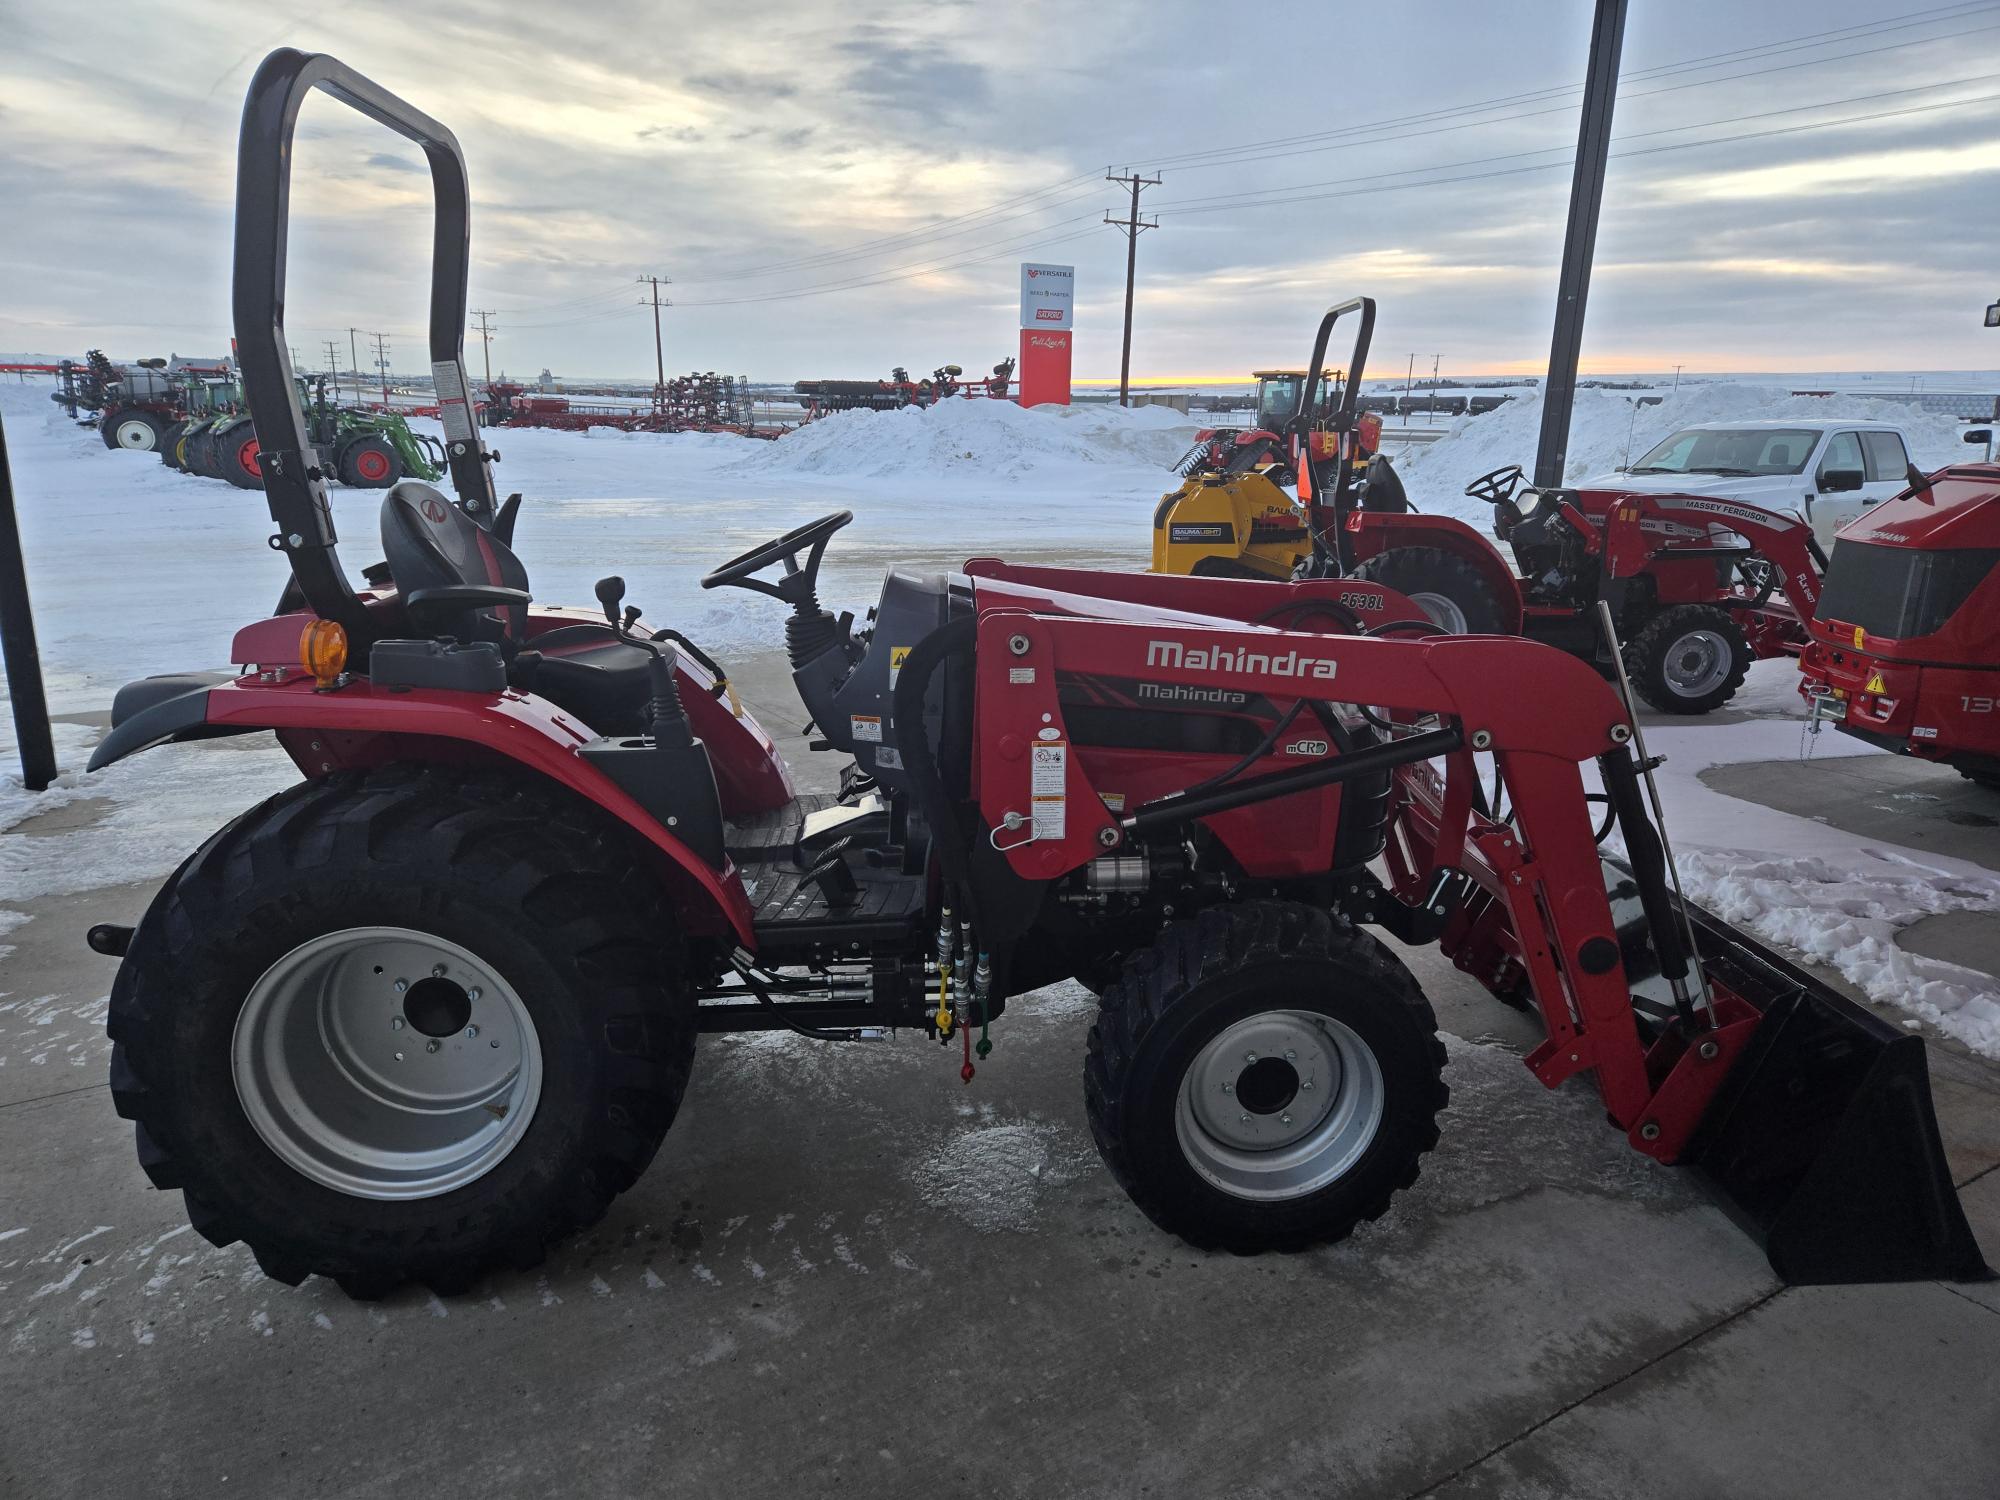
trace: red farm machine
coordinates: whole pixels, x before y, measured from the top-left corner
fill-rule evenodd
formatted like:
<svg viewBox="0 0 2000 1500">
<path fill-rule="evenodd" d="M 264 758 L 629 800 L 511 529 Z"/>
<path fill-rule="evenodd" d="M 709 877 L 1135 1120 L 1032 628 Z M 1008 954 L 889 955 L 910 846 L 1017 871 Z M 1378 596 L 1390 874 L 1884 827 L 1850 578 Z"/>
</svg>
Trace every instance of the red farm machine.
<svg viewBox="0 0 2000 1500">
<path fill-rule="evenodd" d="M 805 408 L 807 422 L 844 409 L 895 410 L 907 407 L 927 407 L 954 397 L 1010 398 L 1016 359 L 1011 356 L 997 363 L 989 376 L 966 379 L 962 367 L 956 364 L 940 365 L 929 377 L 913 380 L 906 368 L 897 366 L 886 380 L 807 379 L 796 382 L 793 391 Z"/>
<path fill-rule="evenodd" d="M 701 1032 L 789 1028 L 828 1043 L 899 1027 L 944 1041 L 968 1084 L 1013 996 L 1074 974 L 1102 990 L 1082 1070 L 1084 1108 L 1108 1171 L 1156 1224 L 1196 1245 L 1248 1253 L 1336 1241 L 1382 1213 L 1438 1141 L 1446 1057 L 1418 983 L 1373 930 L 1441 949 L 1540 1017 L 1548 1037 L 1525 1061 L 1546 1086 L 1583 1077 L 1637 1153 L 1701 1170 L 1796 1282 L 1987 1276 L 1952 1188 L 1932 1112 L 1922 1040 L 1875 1018 L 1675 895 L 1627 703 L 1587 665 L 1533 640 L 1443 636 L 1394 590 L 1319 578 L 1279 584 L 970 562 L 956 574 L 891 570 L 866 627 L 821 605 L 816 580 L 842 511 L 721 564 L 702 581 L 771 599 L 804 709 L 846 765 L 838 794 L 799 794 L 770 738 L 686 637 L 646 627 L 615 576 L 599 582 L 597 611 L 536 606 L 476 427 L 446 409 L 452 497 L 413 481 L 384 497 L 380 562 L 357 592 L 342 564 L 285 356 L 283 250 L 291 133 L 303 97 L 316 86 L 421 144 L 438 182 L 430 357 L 461 380 L 470 194 L 450 131 L 331 58 L 280 49 L 254 75 L 240 141 L 233 305 L 249 402 L 271 458 L 266 496 L 294 580 L 277 612 L 237 632 L 234 675 L 146 678 L 121 689 L 94 768 L 172 739 L 274 732 L 302 779 L 217 832 L 174 873 L 136 928 L 93 928 L 92 947 L 123 956 L 109 1004 L 112 1095 L 155 1185 L 182 1191 L 192 1224 L 218 1245 L 245 1239 L 270 1276 L 329 1275 L 364 1297 L 414 1278 L 457 1292 L 491 1269 L 529 1266 L 640 1177 L 675 1118 Z M 1630 864 L 1601 858 L 1584 773 L 1594 768 Z"/>
<path fill-rule="evenodd" d="M 671 379 L 653 392 L 647 404 L 586 402 L 565 394 L 530 391 L 515 381 L 489 382 L 479 418 L 486 427 L 536 427 L 580 431 L 599 426 L 634 432 L 724 432 L 753 437 L 776 437 L 776 429 L 758 427 L 754 397 L 748 380 L 739 377 L 697 372 Z"/>
<path fill-rule="evenodd" d="M 1914 483 L 1902 495 L 1866 510 L 1837 534 L 1809 644 L 1801 658 L 1801 687 L 1815 718 L 1873 745 L 1952 767 L 1982 786 L 2000 791 L 2000 466 L 1990 462 L 1952 466 Z"/>
<path fill-rule="evenodd" d="M 232 368 L 229 359 L 193 360 L 175 356 L 140 360 L 128 366 L 117 365 L 93 348 L 81 363 L 63 359 L 57 368 L 58 388 L 51 397 L 77 420 L 96 424 L 107 447 L 142 452 L 162 451 L 180 424 L 215 410 L 214 388 L 231 386 Z"/>
<path fill-rule="evenodd" d="M 1364 297 L 1346 394 L 1330 415 L 1319 413 L 1310 379 L 1294 422 L 1295 445 L 1314 453 L 1300 475 L 1301 576 L 1342 577 L 1390 589 L 1415 601 L 1428 617 L 1452 633 L 1512 633 L 1547 642 L 1612 670 L 1598 606 L 1608 605 L 1620 639 L 1624 667 L 1639 695 L 1662 712 L 1700 715 L 1728 701 L 1755 658 L 1797 654 L 1817 605 L 1824 559 L 1804 519 L 1717 497 L 1526 487 L 1518 466 L 1483 475 L 1465 493 L 1494 506 L 1494 534 L 1510 548 L 1512 562 L 1481 533 L 1457 518 L 1416 513 L 1387 459 L 1368 463 L 1352 483 L 1372 418 L 1354 411 L 1375 307 Z M 1308 371 L 1319 370 L 1324 356 L 1325 328 Z"/>
</svg>

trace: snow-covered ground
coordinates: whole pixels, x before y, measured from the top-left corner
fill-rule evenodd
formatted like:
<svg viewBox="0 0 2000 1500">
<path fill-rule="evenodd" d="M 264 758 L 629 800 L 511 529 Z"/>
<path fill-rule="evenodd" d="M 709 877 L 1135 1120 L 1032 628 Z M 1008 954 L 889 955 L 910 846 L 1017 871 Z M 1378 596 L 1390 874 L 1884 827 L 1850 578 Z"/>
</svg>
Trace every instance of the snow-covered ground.
<svg viewBox="0 0 2000 1500">
<path fill-rule="evenodd" d="M 781 607 L 742 592 L 703 593 L 697 578 L 726 557 L 834 508 L 857 516 L 830 550 L 822 593 L 833 608 L 866 606 L 888 562 L 944 567 L 979 552 L 1143 566 L 1151 512 L 1193 428 L 1166 409 L 1023 411 L 1003 403 L 967 400 L 925 412 L 845 413 L 771 445 L 727 436 L 502 431 L 500 487 L 528 495 L 516 540 L 542 600 L 587 603 L 595 578 L 616 570 L 652 619 L 674 624 L 725 652 L 776 645 Z M 35 384 L 0 387 L 51 704 L 58 714 L 105 709 L 118 683 L 149 673 L 222 666 L 232 630 L 271 607 L 285 578 L 260 494 L 171 472 L 151 457 L 106 451 L 94 432 L 74 427 Z M 1732 921 L 1829 964 L 1876 999 L 1901 1006 L 1989 1056 L 2000 1057 L 2000 990 L 1985 976 L 1896 949 L 1893 931 L 1932 912 L 2000 906 L 2000 879 L 1967 863 L 1881 846 L 1709 790 L 1697 774 L 1710 764 L 1796 758 L 1806 751 L 1789 662 L 1760 663 L 1736 706 L 1750 716 L 1651 726 L 1681 872 L 1691 894 Z M 85 781 L 79 772 L 92 732 L 58 724 L 63 784 L 37 797 L 20 789 L 8 724 L 0 727 L 0 936 L 9 902 L 163 875 L 209 830 L 294 777 L 283 753 L 255 738 L 227 743 L 228 775 L 216 776 L 215 750 L 150 752 Z M 1532 455 L 1539 403 L 1529 399 L 1454 426 L 1447 438 L 1400 461 L 1426 509 L 1473 474 Z M 1793 399 L 1765 388 L 1704 386 L 1639 414 L 1633 452 L 1681 422 L 1789 414 Z M 1618 394 L 1586 392 L 1577 407 L 1572 455 L 1581 473 L 1621 461 L 1631 409 Z M 375 560 L 377 495 L 335 489 L 335 508 L 350 569 Z M 103 800 L 76 830 L 45 839 L 5 832 L 33 812 L 86 797 Z M 1910 428 L 1920 464 L 1958 457 L 1956 427 L 1887 408 Z M 1829 733 L 1809 746 L 1819 756 L 1877 753 Z M 1829 418 L 1832 404 L 1812 402 L 1796 414 Z M 1857 401 L 1843 415 L 1886 414 Z"/>
</svg>

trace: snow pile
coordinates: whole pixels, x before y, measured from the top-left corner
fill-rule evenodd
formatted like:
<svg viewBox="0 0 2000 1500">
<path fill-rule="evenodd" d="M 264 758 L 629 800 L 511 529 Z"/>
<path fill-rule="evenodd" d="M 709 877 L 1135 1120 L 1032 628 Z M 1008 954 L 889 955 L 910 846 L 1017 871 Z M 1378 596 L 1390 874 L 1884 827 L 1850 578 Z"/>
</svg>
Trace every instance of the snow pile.
<svg viewBox="0 0 2000 1500">
<path fill-rule="evenodd" d="M 2000 904 L 2000 880 L 1951 874 L 1896 851 L 1863 847 L 1847 858 L 1761 858 L 1740 854 L 1680 853 L 1676 862 L 1689 895 L 1724 920 L 1782 944 L 1835 971 L 1873 998 L 1895 1004 L 1986 1056 L 2000 1058 L 2000 992 L 1985 974 L 1903 950 L 1893 934 L 1925 916 L 1952 911 L 1990 911 Z"/>
<path fill-rule="evenodd" d="M 794 431 L 731 467 L 734 473 L 861 476 L 977 476 L 986 480 L 1065 471 L 1080 478 L 1108 466 L 1140 466 L 1156 471 L 1170 466 L 1190 447 L 1198 427 L 1184 415 L 1166 407 L 1123 408 L 1104 404 L 1023 408 L 1008 400 L 952 399 L 927 408 L 907 407 L 890 411 L 855 410 L 836 413 Z"/>
<path fill-rule="evenodd" d="M 1883 399 L 1793 396 L 1786 389 L 1747 382 L 1718 382 L 1684 386 L 1655 406 L 1635 406 L 1629 393 L 1596 389 L 1578 390 L 1573 408 L 1565 476 L 1569 484 L 1608 473 L 1638 459 L 1659 442 L 1685 426 L 1752 420 L 1791 420 L 1822 427 L 1840 420 L 1884 421 L 1900 425 L 1910 440 L 1912 460 L 1928 470 L 1964 459 L 1963 422 L 1949 415 L 1924 412 L 1911 403 Z M 1456 418 L 1436 442 L 1410 448 L 1395 458 L 1396 467 L 1413 501 L 1424 511 L 1460 516 L 1483 526 L 1491 519 L 1491 507 L 1463 496 L 1467 482 L 1509 464 L 1532 469 L 1542 418 L 1542 393 L 1524 391 L 1492 413 Z"/>
</svg>

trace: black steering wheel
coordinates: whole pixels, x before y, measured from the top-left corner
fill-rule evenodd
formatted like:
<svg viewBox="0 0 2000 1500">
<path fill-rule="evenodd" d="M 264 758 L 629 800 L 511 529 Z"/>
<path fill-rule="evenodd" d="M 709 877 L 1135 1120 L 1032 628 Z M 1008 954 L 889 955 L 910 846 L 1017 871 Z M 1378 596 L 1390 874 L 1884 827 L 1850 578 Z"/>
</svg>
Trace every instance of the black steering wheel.
<svg viewBox="0 0 2000 1500">
<path fill-rule="evenodd" d="M 1520 465 L 1510 465 L 1487 473 L 1469 483 L 1463 492 L 1466 496 L 1497 505 L 1510 503 L 1521 488 L 1526 478 Z"/>
<path fill-rule="evenodd" d="M 833 534 L 852 521 L 852 511 L 841 510 L 812 521 L 725 563 L 702 578 L 700 586 L 706 590 L 728 585 L 745 587 L 797 606 L 813 597 L 817 574 L 827 545 Z M 774 563 L 783 562 L 786 575 L 775 583 L 753 577 Z M 809 550 L 804 567 L 799 564 L 798 553 Z"/>
</svg>

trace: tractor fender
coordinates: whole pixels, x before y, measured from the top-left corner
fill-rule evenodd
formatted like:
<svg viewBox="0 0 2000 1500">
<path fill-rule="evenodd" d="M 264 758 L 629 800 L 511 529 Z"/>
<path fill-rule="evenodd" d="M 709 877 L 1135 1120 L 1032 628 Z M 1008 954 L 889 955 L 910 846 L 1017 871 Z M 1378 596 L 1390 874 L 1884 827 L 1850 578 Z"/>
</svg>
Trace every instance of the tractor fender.
<svg viewBox="0 0 2000 1500">
<path fill-rule="evenodd" d="M 450 690 L 380 688 L 362 679 L 322 692 L 310 677 L 296 674 L 275 683 L 264 674 L 249 674 L 206 689 L 205 718 L 210 734 L 273 729 L 308 778 L 395 760 L 461 763 L 469 759 L 502 760 L 588 800 L 645 840 L 657 853 L 656 866 L 680 899 L 680 916 L 690 931 L 733 939 L 755 949 L 752 912 L 741 881 L 730 864 L 714 868 L 609 777 L 575 752 L 598 736 L 543 698 L 510 690 L 493 696 Z"/>
<path fill-rule="evenodd" d="M 176 674 L 144 678 L 122 686 L 114 698 L 111 729 L 94 748 L 86 769 L 92 773 L 156 744 L 204 738 L 252 731 L 214 726 L 208 721 L 207 702 L 210 689 L 230 681 L 229 674 L 217 672 Z"/>
<path fill-rule="evenodd" d="M 1354 512 L 1346 519 L 1354 561 L 1361 562 L 1395 548 L 1418 547 L 1440 550 L 1460 558 L 1477 570 L 1494 591 L 1504 612 L 1510 617 L 1507 633 L 1520 633 L 1522 608 L 1521 582 L 1496 546 L 1468 524 L 1453 517 L 1415 513 Z"/>
</svg>

